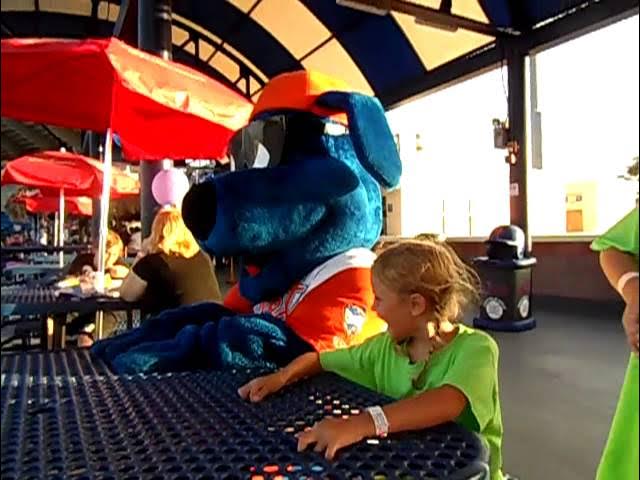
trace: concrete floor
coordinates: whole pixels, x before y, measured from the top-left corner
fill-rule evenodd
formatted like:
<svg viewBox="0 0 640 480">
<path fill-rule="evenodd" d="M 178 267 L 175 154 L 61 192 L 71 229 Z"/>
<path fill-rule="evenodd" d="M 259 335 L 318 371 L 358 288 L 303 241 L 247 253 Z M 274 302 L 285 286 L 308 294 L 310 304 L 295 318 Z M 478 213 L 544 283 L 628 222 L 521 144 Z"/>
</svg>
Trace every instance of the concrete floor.
<svg viewBox="0 0 640 480">
<path fill-rule="evenodd" d="M 497 333 L 493 335 L 501 349 L 500 371 L 501 400 L 505 432 L 504 439 L 504 457 L 505 471 L 524 480 L 593 480 L 609 428 L 626 367 L 629 353 L 619 321 L 620 315 L 615 309 L 606 311 L 596 309 L 572 308 L 569 300 L 564 306 L 542 307 L 534 311 L 539 326 L 533 331 L 521 333 Z"/>
</svg>

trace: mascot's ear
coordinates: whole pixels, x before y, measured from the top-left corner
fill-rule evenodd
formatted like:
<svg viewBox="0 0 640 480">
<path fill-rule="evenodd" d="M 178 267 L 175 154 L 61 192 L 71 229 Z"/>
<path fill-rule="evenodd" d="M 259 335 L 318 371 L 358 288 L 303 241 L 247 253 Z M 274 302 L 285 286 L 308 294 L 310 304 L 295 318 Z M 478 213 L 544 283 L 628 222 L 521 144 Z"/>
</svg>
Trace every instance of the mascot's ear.
<svg viewBox="0 0 640 480">
<path fill-rule="evenodd" d="M 316 102 L 319 106 L 345 112 L 348 118 L 350 135 L 357 157 L 366 170 L 385 188 L 392 188 L 398 184 L 401 173 L 401 163 L 393 136 L 385 117 L 384 110 L 377 98 L 357 93 L 337 92 L 328 92 L 319 96 Z"/>
</svg>

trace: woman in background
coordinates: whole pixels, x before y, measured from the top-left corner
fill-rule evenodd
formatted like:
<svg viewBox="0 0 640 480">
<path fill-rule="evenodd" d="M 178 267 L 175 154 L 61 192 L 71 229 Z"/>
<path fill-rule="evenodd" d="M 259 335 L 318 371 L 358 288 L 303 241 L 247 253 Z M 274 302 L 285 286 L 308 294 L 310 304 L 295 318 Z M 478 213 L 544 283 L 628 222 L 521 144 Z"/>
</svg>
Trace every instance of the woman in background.
<svg viewBox="0 0 640 480">
<path fill-rule="evenodd" d="M 121 298 L 130 301 L 140 301 L 145 314 L 154 315 L 162 311 L 205 301 L 221 301 L 221 295 L 211 259 L 200 249 L 195 239 L 184 223 L 180 211 L 173 206 L 160 209 L 153 222 L 150 236 L 146 238 L 129 274 L 124 280 L 120 290 Z"/>
<path fill-rule="evenodd" d="M 122 240 L 116 232 L 109 230 L 107 234 L 105 253 L 105 273 L 109 279 L 107 285 L 113 280 L 124 279 L 130 270 L 123 259 L 124 249 Z M 97 244 L 93 243 L 91 252 L 78 254 L 64 271 L 65 277 L 77 277 L 81 284 L 94 284 L 93 274 L 98 270 L 98 261 Z M 71 337 L 77 335 L 77 344 L 81 347 L 89 347 L 94 341 L 93 335 L 95 318 L 94 314 L 77 315 L 67 326 L 67 334 Z M 110 336 L 116 331 L 119 321 L 119 315 L 114 312 L 105 312 L 103 316 L 102 333 L 104 337 Z M 50 324 L 50 333 L 54 325 Z"/>
</svg>

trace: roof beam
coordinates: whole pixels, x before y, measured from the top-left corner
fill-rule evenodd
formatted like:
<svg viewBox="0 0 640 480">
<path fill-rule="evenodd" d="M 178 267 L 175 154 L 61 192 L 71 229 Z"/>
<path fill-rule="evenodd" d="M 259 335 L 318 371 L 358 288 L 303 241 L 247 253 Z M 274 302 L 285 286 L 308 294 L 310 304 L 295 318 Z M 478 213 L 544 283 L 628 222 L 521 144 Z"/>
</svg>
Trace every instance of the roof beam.
<svg viewBox="0 0 640 480">
<path fill-rule="evenodd" d="M 495 43 L 445 64 L 431 71 L 420 81 L 407 85 L 381 96 L 381 100 L 385 108 L 394 108 L 423 94 L 458 83 L 500 65 L 505 59 L 505 47 L 508 45 L 529 53 L 537 52 L 551 48 L 639 13 L 638 0 L 600 0 L 566 13 L 553 21 L 539 26 L 517 38 L 500 39 Z"/>
<path fill-rule="evenodd" d="M 443 88 L 463 81 L 500 65 L 504 53 L 499 51 L 495 43 L 481 49 L 454 60 L 428 72 L 428 74 L 418 81 L 413 80 L 409 83 L 391 92 L 383 94 L 380 99 L 386 109 L 394 108 L 402 104 L 407 103 L 422 95 L 437 89 Z"/>
<path fill-rule="evenodd" d="M 380 15 L 385 15 L 391 12 L 403 13 L 414 17 L 416 22 L 440 28 L 456 30 L 461 29 L 495 37 L 508 37 L 518 35 L 518 32 L 512 29 L 497 28 L 493 25 L 477 21 L 466 17 L 451 13 L 447 2 L 440 3 L 444 8 L 436 9 L 404 0 L 335 0 L 338 5 Z"/>
<path fill-rule="evenodd" d="M 553 47 L 602 28 L 639 13 L 639 7 L 638 0 L 601 0 L 584 6 L 580 6 L 554 20 L 534 28 L 531 32 L 519 39 L 520 47 L 529 52 L 536 53 Z"/>
<path fill-rule="evenodd" d="M 389 0 L 390 8 L 391 11 L 402 13 L 413 16 L 419 22 L 435 26 L 440 25 L 458 29 L 462 29 L 478 33 L 495 37 L 510 37 L 518 34 L 518 32 L 497 28 L 489 24 L 484 23 L 461 16 L 403 0 Z"/>
</svg>

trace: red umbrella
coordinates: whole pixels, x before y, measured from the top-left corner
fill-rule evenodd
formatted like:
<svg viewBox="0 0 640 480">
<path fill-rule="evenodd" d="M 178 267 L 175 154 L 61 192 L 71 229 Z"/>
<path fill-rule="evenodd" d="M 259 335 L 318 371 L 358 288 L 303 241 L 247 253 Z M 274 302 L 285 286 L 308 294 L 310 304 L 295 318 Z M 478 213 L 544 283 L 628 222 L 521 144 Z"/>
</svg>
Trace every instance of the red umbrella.
<svg viewBox="0 0 640 480">
<path fill-rule="evenodd" d="M 19 195 L 14 198 L 14 202 L 23 204 L 28 212 L 34 214 L 46 214 L 58 212 L 59 206 L 59 197 L 45 196 L 41 194 L 33 195 Z M 65 212 L 71 215 L 88 216 L 93 216 L 92 199 L 85 196 L 72 196 L 70 197 L 65 197 Z"/>
<path fill-rule="evenodd" d="M 0 177 L 0 184 L 17 184 L 39 189 L 47 196 L 58 196 L 59 206 L 59 245 L 63 245 L 64 235 L 64 225 L 65 195 L 80 196 L 87 196 L 95 198 L 101 198 L 105 221 L 109 195 L 119 197 L 135 195 L 139 193 L 139 184 L 136 179 L 120 170 L 111 168 L 111 162 L 102 163 L 87 157 L 69 152 L 47 151 L 25 156 L 8 162 Z M 111 188 L 105 190 L 105 182 L 107 178 Z M 64 264 L 62 252 L 60 258 L 60 265 Z M 106 237 L 106 224 L 103 228 Z"/>
<path fill-rule="evenodd" d="M 8 162 L 1 175 L 0 184 L 17 184 L 39 189 L 46 196 L 58 197 L 60 190 L 64 190 L 64 195 L 100 198 L 102 191 L 104 165 L 98 161 L 75 153 L 52 151 L 46 151 L 21 157 Z M 113 168 L 111 178 L 111 197 L 116 198 L 135 195 L 139 194 L 139 183 L 134 177 L 121 170 Z"/>
<path fill-rule="evenodd" d="M 3 39 L 1 45 L 0 67 L 3 73 L 0 79 L 0 115 L 15 119 L 97 131 L 106 131 L 104 170 L 105 183 L 101 200 L 98 256 L 102 274 L 107 230 L 107 217 L 111 168 L 111 140 L 114 133 L 118 134 L 126 159 L 217 158 L 221 156 L 233 132 L 244 125 L 248 119 L 252 108 L 250 102 L 232 90 L 192 69 L 134 49 L 115 39 L 80 40 L 52 39 Z"/>
<path fill-rule="evenodd" d="M 3 117 L 102 132 L 109 130 L 118 134 L 126 158 L 137 160 L 196 158 L 216 158 L 221 157 L 233 132 L 247 123 L 252 106 L 248 100 L 224 85 L 190 68 L 132 48 L 115 38 L 79 40 L 55 39 L 3 39 L 1 43 L 1 113 Z"/>
</svg>

